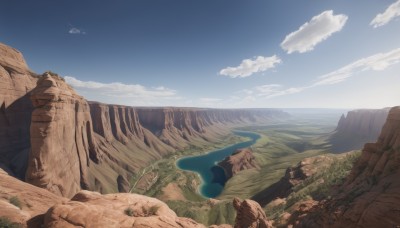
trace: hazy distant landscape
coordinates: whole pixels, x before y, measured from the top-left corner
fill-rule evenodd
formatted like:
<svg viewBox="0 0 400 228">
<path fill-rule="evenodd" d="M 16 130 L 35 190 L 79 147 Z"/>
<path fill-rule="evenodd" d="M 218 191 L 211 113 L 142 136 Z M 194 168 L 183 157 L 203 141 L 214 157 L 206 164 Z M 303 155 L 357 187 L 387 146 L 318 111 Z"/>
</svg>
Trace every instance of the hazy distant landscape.
<svg viewBox="0 0 400 228">
<path fill-rule="evenodd" d="M 400 0 L 310 2 L 306 0 L 292 2 L 220 0 L 188 1 L 181 0 L 165 1 L 38 1 L 13 0 L 3 2 L 0 12 L 0 228 L 117 227 L 221 228 L 344 227 L 399 227 L 400 159 L 400 78 L 398 74 L 400 67 Z"/>
</svg>

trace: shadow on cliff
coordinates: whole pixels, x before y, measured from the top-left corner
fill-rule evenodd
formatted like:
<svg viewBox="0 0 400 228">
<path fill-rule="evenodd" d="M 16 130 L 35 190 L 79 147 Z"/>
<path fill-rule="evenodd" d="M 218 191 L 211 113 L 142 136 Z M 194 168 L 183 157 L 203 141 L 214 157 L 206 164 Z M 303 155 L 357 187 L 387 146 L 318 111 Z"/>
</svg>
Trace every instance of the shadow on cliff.
<svg viewBox="0 0 400 228">
<path fill-rule="evenodd" d="M 30 94 L 27 94 L 10 104 L 7 108 L 5 103 L 2 104 L 0 108 L 0 155 L 0 162 L 9 174 L 19 179 L 24 180 L 27 167 L 30 145 L 30 129 L 31 117 L 33 109 L 33 106 L 30 99 Z"/>
</svg>

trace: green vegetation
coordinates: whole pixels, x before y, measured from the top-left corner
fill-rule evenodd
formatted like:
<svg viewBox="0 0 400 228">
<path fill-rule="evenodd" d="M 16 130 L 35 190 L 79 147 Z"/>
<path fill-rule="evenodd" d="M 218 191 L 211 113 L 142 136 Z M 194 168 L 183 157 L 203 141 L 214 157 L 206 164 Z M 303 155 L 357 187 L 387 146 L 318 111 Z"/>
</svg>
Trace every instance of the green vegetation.
<svg viewBox="0 0 400 228">
<path fill-rule="evenodd" d="M 207 201 L 200 202 L 178 201 L 168 201 L 167 204 L 170 208 L 176 212 L 178 216 L 191 218 L 196 221 L 203 224 L 208 225 L 217 224 L 234 224 L 236 216 L 236 212 L 233 207 L 232 201 L 221 201 L 213 205 Z"/>
<path fill-rule="evenodd" d="M 18 228 L 23 227 L 20 224 L 16 223 L 13 222 L 8 219 L 9 218 L 4 217 L 0 217 L 0 228 Z"/>
<path fill-rule="evenodd" d="M 18 197 L 16 196 L 12 196 L 9 200 L 10 203 L 16 206 L 21 209 L 22 208 L 22 204 Z"/>
<path fill-rule="evenodd" d="M 150 207 L 147 214 L 151 216 L 152 215 L 156 215 L 159 209 L 159 206 L 153 205 L 155 206 Z"/>
<path fill-rule="evenodd" d="M 200 223 L 204 224 L 208 224 L 208 213 L 210 209 L 206 204 L 198 202 L 183 201 L 177 200 L 172 200 L 166 202 L 169 207 L 173 210 L 174 210 L 177 215 L 181 217 L 187 217 L 192 219 Z"/>
<path fill-rule="evenodd" d="M 214 144 L 191 146 L 187 149 L 167 156 L 151 164 L 147 167 L 139 171 L 136 175 L 131 178 L 130 182 L 133 187 L 131 192 L 142 194 L 153 197 L 159 198 L 163 193 L 162 189 L 170 183 L 177 183 L 181 189 L 185 198 L 190 201 L 200 202 L 206 200 L 197 193 L 197 188 L 201 181 L 199 177 L 194 173 L 181 170 L 176 167 L 175 162 L 181 157 L 192 155 L 197 155 L 233 144 L 247 140 L 248 139 L 231 134 L 225 138 L 221 139 Z M 146 182 L 146 181 L 140 178 L 145 178 L 145 175 L 152 172 L 157 176 L 156 181 L 150 186 L 148 186 L 148 190 L 139 189 L 137 186 L 139 181 Z M 197 185 L 192 184 L 197 182 Z"/>
<path fill-rule="evenodd" d="M 249 198 L 279 180 L 284 175 L 287 168 L 306 158 L 329 153 L 330 146 L 327 142 L 325 135 L 333 130 L 335 125 L 326 123 L 318 125 L 305 121 L 286 124 L 273 124 L 262 126 L 243 127 L 237 130 L 257 132 L 261 137 L 252 147 L 255 156 L 260 169 L 251 169 L 240 172 L 226 183 L 223 193 L 218 198 L 219 202 L 211 202 L 198 194 L 197 189 L 201 179 L 194 173 L 180 170 L 175 166 L 176 160 L 183 156 L 196 155 L 242 141 L 247 140 L 230 134 L 227 139 L 213 145 L 203 146 L 192 146 L 186 150 L 178 152 L 159 160 L 140 172 L 131 180 L 132 184 L 144 177 L 146 173 L 157 173 L 158 179 L 144 192 L 134 187 L 133 191 L 150 196 L 163 199 L 164 194 L 163 190 L 169 183 L 173 183 L 180 188 L 180 193 L 185 200 L 170 200 L 166 202 L 170 208 L 176 212 L 178 216 L 191 218 L 198 222 L 206 225 L 217 224 L 233 224 L 236 216 L 232 203 L 232 197 Z M 330 196 L 329 187 L 343 183 L 343 178 L 347 175 L 359 153 L 353 153 L 345 156 L 339 155 L 330 155 L 334 160 L 331 167 L 325 169 L 295 188 L 293 193 L 281 204 L 272 206 L 268 205 L 264 208 L 269 218 L 278 218 L 285 211 L 289 210 L 292 205 L 305 199 L 318 199 Z"/>
<path fill-rule="evenodd" d="M 234 208 L 231 200 L 227 201 L 223 201 L 217 204 L 213 207 L 211 209 L 209 213 L 208 225 L 215 224 L 234 224 L 234 223 L 236 216 L 236 211 Z"/>
<path fill-rule="evenodd" d="M 250 198 L 254 195 L 277 181 L 284 175 L 287 168 L 298 163 L 300 161 L 305 158 L 328 153 L 330 145 L 320 136 L 332 130 L 335 126 L 319 125 L 315 125 L 308 123 L 298 122 L 291 124 L 273 124 L 265 126 L 257 126 L 242 128 L 240 130 L 252 131 L 261 135 L 261 138 L 252 147 L 256 160 L 260 167 L 260 170 L 248 170 L 240 172 L 226 183 L 224 190 L 218 199 L 232 199 L 233 197 Z"/>
<path fill-rule="evenodd" d="M 269 218 L 276 220 L 281 216 L 284 211 L 291 211 L 291 207 L 297 203 L 308 199 L 319 200 L 330 198 L 335 192 L 331 191 L 333 186 L 339 186 L 343 184 L 346 177 L 352 169 L 353 165 L 360 155 L 360 151 L 354 151 L 356 152 L 351 152 L 345 155 L 331 155 L 333 162 L 326 168 L 322 167 L 312 176 L 308 178 L 298 185 L 293 188 L 293 192 L 288 196 L 285 203 L 272 206 L 268 205 L 264 208 L 266 213 Z M 360 194 L 360 191 L 355 190 L 349 194 L 353 198 Z M 351 199 L 346 199 L 347 203 L 351 201 Z"/>
<path fill-rule="evenodd" d="M 307 179 L 302 183 L 293 188 L 294 193 L 292 197 L 299 197 L 295 195 L 303 194 L 310 197 L 316 200 L 324 199 L 330 197 L 332 192 L 330 190 L 332 186 L 338 186 L 342 185 L 346 177 L 351 170 L 355 161 L 357 160 L 361 153 L 360 151 L 356 151 L 345 155 L 341 157 L 334 157 L 334 160 L 331 166 L 319 172 Z M 290 200 L 290 198 L 287 199 Z"/>
<path fill-rule="evenodd" d="M 134 212 L 132 208 L 129 207 L 125 209 L 124 212 L 125 214 L 132 217 L 134 214 Z"/>
</svg>

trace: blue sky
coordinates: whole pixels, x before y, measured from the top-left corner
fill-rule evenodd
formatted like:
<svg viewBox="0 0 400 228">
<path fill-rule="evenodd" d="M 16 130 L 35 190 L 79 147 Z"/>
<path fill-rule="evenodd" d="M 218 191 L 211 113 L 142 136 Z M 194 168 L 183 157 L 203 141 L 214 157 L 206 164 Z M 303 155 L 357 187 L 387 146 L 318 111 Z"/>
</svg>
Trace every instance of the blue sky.
<svg viewBox="0 0 400 228">
<path fill-rule="evenodd" d="M 187 106 L 233 108 L 247 107 L 308 108 L 377 108 L 400 105 L 400 0 L 309 1 L 303 0 L 290 1 L 254 0 L 203 0 L 199 1 L 177 0 L 142 0 L 138 1 L 118 0 L 113 1 L 75 0 L 62 1 L 46 0 L 31 1 L 21 0 L 5 0 L 0 9 L 0 41 L 22 51 L 31 69 L 38 73 L 51 70 L 65 77 L 68 83 L 89 100 L 137 106 Z"/>
</svg>

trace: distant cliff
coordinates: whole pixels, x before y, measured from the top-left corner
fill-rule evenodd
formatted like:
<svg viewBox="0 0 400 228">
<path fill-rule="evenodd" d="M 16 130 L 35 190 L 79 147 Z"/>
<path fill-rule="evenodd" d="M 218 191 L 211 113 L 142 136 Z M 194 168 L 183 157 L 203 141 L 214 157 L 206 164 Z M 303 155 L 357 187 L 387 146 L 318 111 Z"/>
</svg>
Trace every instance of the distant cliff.
<svg viewBox="0 0 400 228">
<path fill-rule="evenodd" d="M 178 150 L 182 150 L 192 145 L 202 145 L 212 143 L 229 134 L 229 127 L 273 120 L 288 117 L 287 113 L 273 109 L 211 109 L 189 108 L 140 108 L 117 105 L 111 105 L 87 101 L 76 93 L 63 79 L 54 73 L 48 72 L 42 75 L 37 75 L 29 70 L 21 53 L 12 48 L 0 43 L 0 166 L 10 174 L 37 186 L 47 189 L 58 195 L 70 197 L 82 189 L 95 190 L 104 193 L 129 190 L 128 182 L 121 188 L 121 180 L 127 180 L 141 168 L 163 156 Z"/>
<path fill-rule="evenodd" d="M 342 115 L 338 123 L 337 127 L 335 131 L 330 137 L 330 141 L 332 145 L 332 152 L 344 152 L 356 149 L 361 149 L 365 143 L 375 141 L 379 135 L 382 128 L 384 124 L 390 108 L 385 108 L 383 109 L 364 109 L 349 111 L 346 116 Z"/>
</svg>

